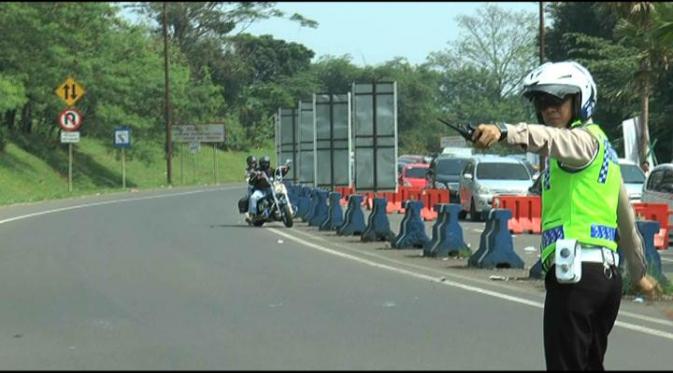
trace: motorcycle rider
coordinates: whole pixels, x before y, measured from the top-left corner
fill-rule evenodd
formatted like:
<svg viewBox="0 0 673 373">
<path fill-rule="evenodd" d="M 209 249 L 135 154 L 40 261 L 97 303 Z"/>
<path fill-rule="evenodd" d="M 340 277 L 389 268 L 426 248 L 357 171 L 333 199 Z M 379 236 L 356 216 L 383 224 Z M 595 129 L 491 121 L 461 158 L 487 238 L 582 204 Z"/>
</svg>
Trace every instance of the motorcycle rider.
<svg viewBox="0 0 673 373">
<path fill-rule="evenodd" d="M 257 158 L 253 155 L 249 155 L 246 159 L 245 178 L 247 185 L 248 183 L 246 193 L 238 202 L 239 210 L 241 213 L 245 212 L 247 213 L 249 202 L 250 197 L 253 191 L 253 187 L 250 183 L 250 180 L 254 173 L 257 168 Z"/>
<path fill-rule="evenodd" d="M 249 198 L 252 193 L 253 190 L 253 186 L 249 182 L 251 178 L 257 169 L 258 167 L 258 163 L 257 159 L 254 155 L 250 155 L 246 158 L 246 162 L 247 166 L 245 170 L 245 176 L 246 182 L 248 182 L 247 198 Z"/>
<path fill-rule="evenodd" d="M 266 155 L 259 160 L 259 168 L 250 176 L 249 183 L 252 187 L 252 193 L 249 202 L 249 208 L 246 217 L 246 221 L 251 220 L 254 216 L 256 214 L 258 201 L 265 197 L 271 193 L 271 185 L 269 181 L 274 177 L 275 169 L 270 164 L 270 157 Z M 289 170 L 289 166 L 285 165 L 280 167 L 282 175 L 286 175 Z"/>
</svg>

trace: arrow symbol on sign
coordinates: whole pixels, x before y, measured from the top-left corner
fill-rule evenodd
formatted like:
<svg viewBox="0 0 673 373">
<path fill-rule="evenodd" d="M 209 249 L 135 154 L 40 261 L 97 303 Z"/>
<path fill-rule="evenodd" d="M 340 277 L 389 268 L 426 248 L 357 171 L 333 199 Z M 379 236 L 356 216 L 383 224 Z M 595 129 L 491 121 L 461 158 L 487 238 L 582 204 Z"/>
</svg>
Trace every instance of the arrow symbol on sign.
<svg viewBox="0 0 673 373">
<path fill-rule="evenodd" d="M 65 123 L 66 125 L 70 124 L 74 124 L 75 122 L 76 116 L 74 113 L 70 112 L 66 114 L 66 119 Z"/>
</svg>

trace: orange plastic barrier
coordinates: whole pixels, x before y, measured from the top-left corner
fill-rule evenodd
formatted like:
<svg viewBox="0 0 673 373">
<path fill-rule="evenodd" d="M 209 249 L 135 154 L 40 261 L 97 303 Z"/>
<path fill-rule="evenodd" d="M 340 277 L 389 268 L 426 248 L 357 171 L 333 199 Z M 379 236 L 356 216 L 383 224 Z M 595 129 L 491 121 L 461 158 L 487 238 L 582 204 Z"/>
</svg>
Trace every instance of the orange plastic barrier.
<svg viewBox="0 0 673 373">
<path fill-rule="evenodd" d="M 405 189 L 404 193 L 402 193 L 401 207 L 398 211 L 398 213 L 405 213 L 404 202 L 408 200 L 424 201 L 423 200 L 422 189 L 417 189 L 407 188 L 409 189 Z"/>
<path fill-rule="evenodd" d="M 445 203 L 449 203 L 449 191 L 445 189 L 424 189 L 422 192 L 422 199 L 424 206 L 421 210 L 421 216 L 425 221 L 429 221 L 436 220 L 438 215 L 437 210 L 434 209 L 435 205 Z"/>
<path fill-rule="evenodd" d="M 356 188 L 352 187 L 337 186 L 336 188 L 335 186 L 335 192 L 341 193 L 340 205 L 345 206 L 347 206 L 348 202 L 348 198 L 351 194 L 355 194 L 355 189 Z"/>
<path fill-rule="evenodd" d="M 659 233 L 655 234 L 654 241 L 655 247 L 659 250 L 667 250 L 669 243 L 669 239 L 668 235 L 669 227 L 669 212 L 667 204 L 659 203 L 644 203 L 632 203 L 633 208 L 637 219 L 658 221 L 660 224 L 660 228 Z"/>
<path fill-rule="evenodd" d="M 397 210 L 397 208 L 396 201 L 398 193 L 394 192 L 380 192 L 376 194 L 378 198 L 385 198 L 387 202 L 386 207 L 386 213 L 390 213 L 398 211 Z"/>
<path fill-rule="evenodd" d="M 541 233 L 541 224 L 540 220 L 541 216 L 540 196 L 521 196 L 497 195 L 493 200 L 492 204 L 493 208 L 508 208 L 512 213 L 512 217 L 508 222 L 508 228 L 511 233 L 519 234 L 524 232 L 531 233 Z"/>
</svg>

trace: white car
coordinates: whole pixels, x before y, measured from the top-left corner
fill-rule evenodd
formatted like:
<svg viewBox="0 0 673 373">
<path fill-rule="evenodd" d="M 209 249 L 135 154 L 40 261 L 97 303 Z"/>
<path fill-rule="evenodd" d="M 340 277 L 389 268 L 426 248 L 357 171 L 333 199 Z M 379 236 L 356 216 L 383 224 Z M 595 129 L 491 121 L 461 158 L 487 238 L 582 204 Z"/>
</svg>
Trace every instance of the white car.
<svg viewBox="0 0 673 373">
<path fill-rule="evenodd" d="M 462 210 L 460 214 L 461 219 L 469 211 L 471 220 L 476 221 L 483 220 L 491 209 L 493 197 L 498 194 L 517 195 L 528 195 L 528 190 L 533 184 L 531 173 L 522 161 L 514 158 L 492 155 L 477 155 L 467 161 L 459 179 L 459 193 Z"/>
<path fill-rule="evenodd" d="M 619 163 L 624 184 L 628 194 L 630 202 L 641 202 L 641 198 L 643 187 L 646 177 L 644 173 L 637 163 L 626 159 L 619 159 Z"/>
</svg>

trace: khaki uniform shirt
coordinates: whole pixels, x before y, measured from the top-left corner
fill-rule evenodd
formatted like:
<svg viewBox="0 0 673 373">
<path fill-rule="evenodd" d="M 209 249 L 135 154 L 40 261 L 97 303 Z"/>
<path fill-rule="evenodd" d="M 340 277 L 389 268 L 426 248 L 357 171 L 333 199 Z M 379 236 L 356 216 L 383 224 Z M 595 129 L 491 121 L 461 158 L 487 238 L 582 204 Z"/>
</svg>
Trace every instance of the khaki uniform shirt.
<svg viewBox="0 0 673 373">
<path fill-rule="evenodd" d="M 574 168 L 582 168 L 590 163 L 594 158 L 598 150 L 598 141 L 584 128 L 562 129 L 541 125 L 520 123 L 513 125 L 507 124 L 508 135 L 506 139 L 507 145 L 519 145 L 523 150 L 559 160 L 565 167 Z M 617 216 L 618 220 L 618 244 L 622 251 L 627 263 L 630 276 L 634 282 L 639 280 L 646 274 L 646 261 L 644 255 L 643 241 L 635 224 L 635 215 L 631 205 L 624 185 L 622 180 L 619 196 Z"/>
</svg>

